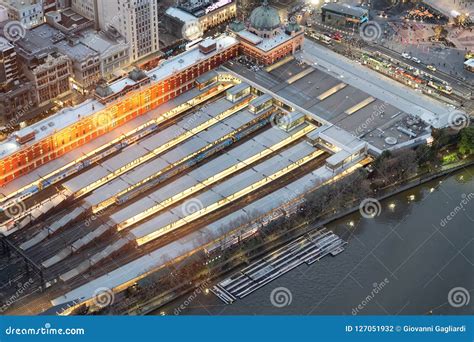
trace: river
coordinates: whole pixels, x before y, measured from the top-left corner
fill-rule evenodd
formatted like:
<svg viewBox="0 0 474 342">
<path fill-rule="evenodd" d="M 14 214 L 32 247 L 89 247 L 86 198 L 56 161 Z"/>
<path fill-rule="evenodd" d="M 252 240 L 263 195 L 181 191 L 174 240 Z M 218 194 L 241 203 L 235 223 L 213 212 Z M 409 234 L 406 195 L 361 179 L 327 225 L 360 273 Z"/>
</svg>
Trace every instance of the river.
<svg viewBox="0 0 474 342">
<path fill-rule="evenodd" d="M 363 218 L 358 211 L 326 226 L 348 241 L 345 251 L 334 257 L 328 256 L 310 266 L 302 265 L 246 297 L 238 300 L 231 305 L 224 305 L 214 294 L 196 291 L 178 299 L 154 314 L 217 315 L 313 314 L 338 315 L 430 314 L 473 314 L 474 267 L 474 166 L 414 188 L 381 202 L 380 214 L 372 218 Z M 272 305 L 271 295 L 283 290 L 282 302 Z M 451 300 L 447 299 L 451 290 Z"/>
</svg>

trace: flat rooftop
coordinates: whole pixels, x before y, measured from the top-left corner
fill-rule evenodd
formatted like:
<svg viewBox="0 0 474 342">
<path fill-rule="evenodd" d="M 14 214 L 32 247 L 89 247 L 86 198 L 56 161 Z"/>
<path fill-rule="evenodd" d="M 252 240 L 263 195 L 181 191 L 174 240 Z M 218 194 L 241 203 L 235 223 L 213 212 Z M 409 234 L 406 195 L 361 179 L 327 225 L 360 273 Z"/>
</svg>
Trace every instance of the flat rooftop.
<svg viewBox="0 0 474 342">
<path fill-rule="evenodd" d="M 106 107 L 96 100 L 88 100 L 76 106 L 65 108 L 59 112 L 45 119 L 23 129 L 18 132 L 21 135 L 25 135 L 33 131 L 37 131 L 35 139 L 21 146 L 16 141 L 13 135 L 6 140 L 0 143 L 0 158 L 3 158 L 17 151 L 22 147 L 25 147 L 35 143 L 44 138 Z M 210 58 L 214 55 L 222 50 L 238 43 L 235 38 L 228 36 L 222 36 L 214 40 L 217 46 L 216 50 L 206 54 L 201 53 L 199 48 L 195 48 L 175 57 L 165 61 L 156 68 L 145 73 L 151 78 L 152 83 L 158 83 L 176 73 L 188 68 L 193 65 L 206 58 Z M 127 77 L 117 80 L 109 85 L 113 92 L 121 91 L 127 85 L 135 84 L 136 82 Z M 52 32 L 47 25 L 41 25 L 34 29 L 44 30 L 50 34 Z M 53 125 L 49 124 L 53 121 Z"/>
<path fill-rule="evenodd" d="M 415 122 L 415 130 L 422 136 L 425 126 L 420 120 L 409 120 L 411 116 L 393 105 L 379 99 L 360 89 L 345 83 L 343 78 L 339 78 L 321 70 L 312 67 L 295 59 L 288 62 L 268 72 L 263 69 L 257 71 L 249 70 L 244 66 L 238 63 L 228 63 L 224 66 L 245 78 L 243 82 L 247 80 L 256 84 L 270 93 L 280 97 L 289 103 L 294 104 L 326 122 L 333 124 L 343 129 L 352 135 L 363 139 L 376 148 L 381 150 L 391 147 L 384 141 L 388 137 L 394 137 L 399 144 L 410 140 L 409 136 L 397 130 L 397 125 Z M 302 75 L 290 84 L 286 81 L 291 78 L 295 79 L 296 75 Z M 312 72 L 306 72 L 308 68 L 312 68 Z"/>
</svg>

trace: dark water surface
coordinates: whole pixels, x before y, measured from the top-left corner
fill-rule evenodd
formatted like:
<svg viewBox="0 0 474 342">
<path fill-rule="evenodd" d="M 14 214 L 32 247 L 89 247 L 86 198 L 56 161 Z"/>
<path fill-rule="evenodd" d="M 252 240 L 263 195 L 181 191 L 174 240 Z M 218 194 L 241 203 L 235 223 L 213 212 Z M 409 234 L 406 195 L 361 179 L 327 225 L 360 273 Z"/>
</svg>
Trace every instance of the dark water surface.
<svg viewBox="0 0 474 342">
<path fill-rule="evenodd" d="M 313 314 L 427 314 L 474 314 L 473 298 L 465 305 L 457 308 L 449 304 L 448 295 L 453 288 L 462 287 L 468 291 L 468 297 L 474 296 L 474 166 L 457 173 L 414 188 L 382 202 L 380 215 L 373 218 L 364 218 L 357 212 L 327 226 L 349 242 L 344 252 L 335 257 L 328 256 L 310 266 L 302 265 L 246 297 L 227 306 L 211 293 L 190 294 L 178 299 L 155 314 L 178 314 L 176 308 L 182 305 L 186 307 L 180 314 L 194 315 Z M 283 286 L 291 295 L 291 303 L 283 307 L 275 307 L 270 300 L 272 290 Z M 454 299 L 455 306 L 460 301 L 465 302 L 469 299 L 464 293 Z"/>
</svg>

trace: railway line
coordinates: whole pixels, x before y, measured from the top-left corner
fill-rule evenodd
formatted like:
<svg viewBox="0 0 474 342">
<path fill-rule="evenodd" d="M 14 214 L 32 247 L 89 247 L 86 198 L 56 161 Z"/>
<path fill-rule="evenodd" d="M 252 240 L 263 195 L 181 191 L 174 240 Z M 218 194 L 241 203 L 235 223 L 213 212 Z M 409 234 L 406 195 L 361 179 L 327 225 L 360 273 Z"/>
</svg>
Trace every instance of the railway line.
<svg viewBox="0 0 474 342">
<path fill-rule="evenodd" d="M 273 116 L 285 114 L 282 108 L 274 106 L 258 113 L 251 112 L 247 107 L 253 95 L 233 104 L 220 95 L 200 104 L 201 115 L 195 117 L 197 110 L 189 111 L 179 118 L 174 118 L 154 131 L 143 135 L 132 144 L 107 156 L 103 161 L 96 161 L 89 168 L 70 175 L 54 185 L 67 191 L 70 195 L 61 205 L 44 214 L 41 219 L 11 233 L 8 239 L 39 267 L 48 298 L 83 285 L 100 276 L 106 274 L 183 237 L 205 228 L 214 221 L 223 219 L 249 204 L 262 198 L 315 169 L 322 167 L 328 154 L 305 141 L 306 135 L 318 128 L 312 122 L 303 122 L 286 131 L 273 125 Z M 8 262 L 8 256 L 0 254 L 0 264 L 5 265 L 0 283 L 10 282 L 14 279 L 24 279 L 28 274 L 15 263 Z M 183 209 L 189 200 L 200 207 L 190 212 Z"/>
<path fill-rule="evenodd" d="M 184 114 L 191 110 L 195 111 L 198 110 L 200 105 L 222 93 L 233 85 L 231 82 L 224 84 L 220 84 L 195 97 L 192 101 L 185 102 L 159 116 L 155 119 L 149 121 L 101 146 L 65 165 L 48 173 L 37 180 L 7 195 L 0 199 L 0 211 L 7 214 L 0 217 L 3 221 L 3 225 L 11 224 L 16 219 L 16 215 L 10 215 L 9 209 L 16 206 L 20 203 L 27 208 L 33 203 L 25 201 L 54 185 L 60 185 L 63 181 L 72 176 L 80 173 L 100 162 L 104 162 L 110 157 L 132 146 L 136 146 L 139 141 L 161 130 L 163 125 L 165 127 Z"/>
</svg>

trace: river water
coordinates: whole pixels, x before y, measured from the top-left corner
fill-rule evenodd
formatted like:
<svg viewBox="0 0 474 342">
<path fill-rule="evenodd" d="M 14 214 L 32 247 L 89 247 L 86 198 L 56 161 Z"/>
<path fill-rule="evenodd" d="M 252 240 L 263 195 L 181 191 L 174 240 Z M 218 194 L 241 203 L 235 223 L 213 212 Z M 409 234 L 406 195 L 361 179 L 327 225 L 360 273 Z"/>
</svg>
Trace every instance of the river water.
<svg viewBox="0 0 474 342">
<path fill-rule="evenodd" d="M 348 241 L 345 251 L 334 257 L 328 256 L 310 266 L 302 265 L 231 305 L 225 305 L 211 293 L 195 292 L 178 299 L 154 314 L 218 315 L 309 314 L 363 314 L 474 314 L 474 189 L 474 166 L 414 188 L 381 202 L 380 215 L 373 218 L 364 218 L 358 212 L 343 218 L 326 226 Z M 272 305 L 271 295 L 283 290 L 286 295 L 282 296 L 284 307 Z M 452 300 L 448 300 L 450 290 Z"/>
</svg>

